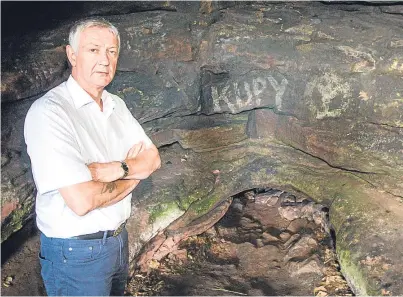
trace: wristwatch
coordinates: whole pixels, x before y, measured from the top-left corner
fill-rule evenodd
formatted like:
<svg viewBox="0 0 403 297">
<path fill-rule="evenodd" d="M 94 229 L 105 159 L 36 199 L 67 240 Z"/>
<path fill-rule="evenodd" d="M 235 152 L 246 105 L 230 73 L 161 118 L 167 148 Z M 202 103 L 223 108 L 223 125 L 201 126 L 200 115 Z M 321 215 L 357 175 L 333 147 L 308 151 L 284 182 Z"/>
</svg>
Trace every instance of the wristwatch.
<svg viewBox="0 0 403 297">
<path fill-rule="evenodd" d="M 121 165 L 121 167 L 124 171 L 124 173 L 122 177 L 120 178 L 123 179 L 127 176 L 129 172 L 129 168 L 125 161 L 120 161 Z"/>
</svg>

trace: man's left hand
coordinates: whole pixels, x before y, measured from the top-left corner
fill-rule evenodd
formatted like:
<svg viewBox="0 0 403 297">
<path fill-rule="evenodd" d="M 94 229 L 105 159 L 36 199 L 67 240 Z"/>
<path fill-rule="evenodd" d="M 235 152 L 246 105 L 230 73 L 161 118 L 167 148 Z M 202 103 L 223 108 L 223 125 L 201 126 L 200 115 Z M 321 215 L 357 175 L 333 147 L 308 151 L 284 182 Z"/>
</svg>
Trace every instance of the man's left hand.
<svg viewBox="0 0 403 297">
<path fill-rule="evenodd" d="M 99 163 L 95 162 L 88 165 L 86 166 L 90 169 L 93 181 L 106 182 L 110 182 L 115 181 L 121 178 L 122 177 L 124 172 L 121 166 L 121 163 L 119 162 Z"/>
</svg>

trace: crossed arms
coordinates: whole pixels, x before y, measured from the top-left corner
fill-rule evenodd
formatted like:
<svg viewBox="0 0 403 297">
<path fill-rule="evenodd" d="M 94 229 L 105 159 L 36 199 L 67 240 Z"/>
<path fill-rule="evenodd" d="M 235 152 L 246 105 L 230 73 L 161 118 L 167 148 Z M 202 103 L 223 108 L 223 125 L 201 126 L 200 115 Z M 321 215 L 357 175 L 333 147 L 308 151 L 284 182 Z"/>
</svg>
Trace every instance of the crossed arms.
<svg viewBox="0 0 403 297">
<path fill-rule="evenodd" d="M 144 149 L 142 142 L 133 146 L 128 152 L 125 161 L 129 168 L 129 175 L 124 179 L 120 179 L 124 173 L 120 162 L 98 163 L 92 163 L 87 165 L 91 173 L 93 180 L 64 187 L 59 189 L 60 193 L 68 207 L 72 209 L 77 215 L 82 216 L 95 209 L 115 204 L 124 198 L 133 191 L 135 187 L 139 184 L 140 180 L 148 178 L 152 173 L 160 167 L 161 162 L 158 150 L 154 145 Z"/>
</svg>

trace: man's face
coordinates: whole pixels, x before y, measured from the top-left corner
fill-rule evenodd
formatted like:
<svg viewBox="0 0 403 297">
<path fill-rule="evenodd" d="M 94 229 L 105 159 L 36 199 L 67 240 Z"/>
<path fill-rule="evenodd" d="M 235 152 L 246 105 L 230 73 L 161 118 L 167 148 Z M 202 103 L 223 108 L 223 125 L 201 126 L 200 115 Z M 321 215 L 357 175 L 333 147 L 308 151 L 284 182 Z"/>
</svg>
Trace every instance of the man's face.
<svg viewBox="0 0 403 297">
<path fill-rule="evenodd" d="M 108 28 L 94 27 L 85 28 L 81 33 L 77 53 L 72 53 L 69 59 L 73 67 L 73 77 L 82 85 L 89 88 L 103 88 L 111 82 L 115 74 L 118 58 L 118 42 L 117 38 Z"/>
</svg>

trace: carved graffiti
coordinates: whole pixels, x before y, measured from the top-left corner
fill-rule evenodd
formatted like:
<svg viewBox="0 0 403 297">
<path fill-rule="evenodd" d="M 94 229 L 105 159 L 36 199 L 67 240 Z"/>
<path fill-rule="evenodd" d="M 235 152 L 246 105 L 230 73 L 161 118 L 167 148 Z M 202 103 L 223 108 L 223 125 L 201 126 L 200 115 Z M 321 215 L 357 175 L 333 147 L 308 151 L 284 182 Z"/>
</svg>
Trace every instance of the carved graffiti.
<svg viewBox="0 0 403 297">
<path fill-rule="evenodd" d="M 324 75 L 315 77 L 312 81 L 307 84 L 304 96 L 315 118 L 318 119 L 339 117 L 342 113 L 346 111 L 350 103 L 352 96 L 352 89 L 349 83 L 347 82 L 341 77 L 334 73 L 325 73 Z"/>
<path fill-rule="evenodd" d="M 227 84 L 220 89 L 216 86 L 211 86 L 211 94 L 213 102 L 213 110 L 219 112 L 227 107 L 232 113 L 238 112 L 246 107 L 261 106 L 262 104 L 262 100 L 267 101 L 274 91 L 275 96 L 274 100 L 276 108 L 280 110 L 282 106 L 282 102 L 284 93 L 288 84 L 288 82 L 286 78 L 277 79 L 272 76 L 265 77 L 256 77 L 249 80 L 241 81 L 237 81 Z"/>
</svg>

